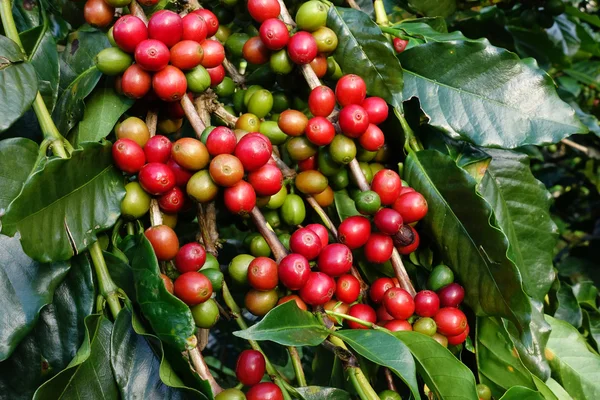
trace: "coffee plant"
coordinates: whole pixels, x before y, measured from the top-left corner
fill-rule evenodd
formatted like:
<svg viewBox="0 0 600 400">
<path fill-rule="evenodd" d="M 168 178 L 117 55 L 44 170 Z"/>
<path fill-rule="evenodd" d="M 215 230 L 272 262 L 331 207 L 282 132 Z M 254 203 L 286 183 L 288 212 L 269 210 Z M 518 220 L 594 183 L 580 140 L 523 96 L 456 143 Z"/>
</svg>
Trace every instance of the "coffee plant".
<svg viewBox="0 0 600 400">
<path fill-rule="evenodd" d="M 96 399 L 337 400 L 358 399 L 579 400 L 600 398 L 600 311 L 598 307 L 600 210 L 600 4 L 595 0 L 307 0 L 47 0 L 0 0 L 0 307 L 0 399 Z"/>
</svg>

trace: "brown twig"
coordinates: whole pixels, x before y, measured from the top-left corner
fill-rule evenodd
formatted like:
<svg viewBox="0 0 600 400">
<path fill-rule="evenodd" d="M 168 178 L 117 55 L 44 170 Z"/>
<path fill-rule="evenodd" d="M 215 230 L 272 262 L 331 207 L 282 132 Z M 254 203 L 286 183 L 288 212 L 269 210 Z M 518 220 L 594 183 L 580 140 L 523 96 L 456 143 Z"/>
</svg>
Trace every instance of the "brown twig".
<svg viewBox="0 0 600 400">
<path fill-rule="evenodd" d="M 181 100 L 181 104 L 184 111 L 186 117 L 192 126 L 196 134 L 197 138 L 200 138 L 206 126 L 202 120 L 199 114 L 195 108 L 193 103 L 186 94 Z"/>
<path fill-rule="evenodd" d="M 131 12 L 131 14 L 137 17 L 143 21 L 146 25 L 148 24 L 148 20 L 142 7 L 138 4 L 136 0 L 132 0 L 130 4 L 129 3 L 129 8 Z"/>
<path fill-rule="evenodd" d="M 201 238 L 206 251 L 216 257 L 218 256 L 218 232 L 216 226 L 216 208 L 214 202 L 210 202 L 206 204 L 198 204 L 198 212 L 197 214 Z"/>
<path fill-rule="evenodd" d="M 294 179 L 296 176 L 296 171 L 290 168 L 280 157 L 273 153 L 271 157 L 275 162 L 277 166 L 283 174 L 284 178 L 289 179 Z"/>
<path fill-rule="evenodd" d="M 224 390 L 220 386 L 216 381 L 210 372 L 208 367 L 204 360 L 198 347 L 196 347 L 193 349 L 188 351 L 190 359 L 195 370 L 202 379 L 208 381 L 209 384 L 213 393 L 217 394 Z"/>
<path fill-rule="evenodd" d="M 225 69 L 227 73 L 235 83 L 243 88 L 245 88 L 245 78 L 231 62 L 226 58 L 225 58 L 222 64 Z"/>
<path fill-rule="evenodd" d="M 214 114 L 230 127 L 235 127 L 236 121 L 237 123 L 238 118 L 227 111 L 219 101 L 215 98 L 212 102 L 211 106 L 211 110 L 213 114 Z"/>
<path fill-rule="evenodd" d="M 357 10 L 361 10 L 360 6 L 354 1 L 356 0 L 347 0 L 348 5 L 352 8 Z"/>
<path fill-rule="evenodd" d="M 261 211 L 256 207 L 254 207 L 251 212 L 250 215 L 256 227 L 264 238 L 269 246 L 275 258 L 278 263 L 287 255 L 287 251 L 275 233 L 275 232 L 268 228 L 266 220 Z"/>
<path fill-rule="evenodd" d="M 209 330 L 207 329 L 198 329 L 196 335 L 198 342 L 197 346 L 201 352 L 208 344 Z"/>
<path fill-rule="evenodd" d="M 280 7 L 281 11 L 280 12 L 280 17 L 283 22 L 292 27 L 295 27 L 296 25 L 287 8 L 283 0 L 278 0 Z"/>
<path fill-rule="evenodd" d="M 163 224 L 163 220 L 158 203 L 157 199 L 152 199 L 150 203 L 150 220 L 152 226 L 161 225 Z M 155 136 L 157 127 L 158 119 L 158 112 L 154 109 L 150 109 L 147 113 L 145 121 L 151 137 Z M 131 3 L 135 3 L 135 0 L 134 1 Z"/>
<path fill-rule="evenodd" d="M 397 390 L 395 384 L 393 380 L 393 377 L 390 370 L 388 368 L 384 368 L 384 374 L 385 376 L 388 389 L 393 391 L 396 392 L 397 392 Z"/>
</svg>

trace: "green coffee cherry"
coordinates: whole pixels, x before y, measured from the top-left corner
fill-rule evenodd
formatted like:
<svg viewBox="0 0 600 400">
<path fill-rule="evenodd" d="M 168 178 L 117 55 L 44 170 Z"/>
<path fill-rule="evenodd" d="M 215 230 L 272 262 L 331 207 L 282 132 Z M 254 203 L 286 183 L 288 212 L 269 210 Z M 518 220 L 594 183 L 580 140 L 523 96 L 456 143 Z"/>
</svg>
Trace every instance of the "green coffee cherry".
<svg viewBox="0 0 600 400">
<path fill-rule="evenodd" d="M 121 74 L 133 63 L 133 57 L 129 54 L 116 47 L 110 47 L 104 49 L 97 54 L 94 61 L 98 69 L 103 73 L 110 76 Z"/>
</svg>

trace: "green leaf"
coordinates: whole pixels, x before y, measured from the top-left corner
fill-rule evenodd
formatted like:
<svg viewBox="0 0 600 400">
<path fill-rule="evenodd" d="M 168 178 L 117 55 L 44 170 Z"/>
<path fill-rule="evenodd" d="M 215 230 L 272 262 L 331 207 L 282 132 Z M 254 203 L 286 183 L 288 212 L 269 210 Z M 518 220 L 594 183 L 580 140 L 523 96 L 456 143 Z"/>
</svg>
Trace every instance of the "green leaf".
<svg viewBox="0 0 600 400">
<path fill-rule="evenodd" d="M 66 133 L 70 131 L 82 118 L 84 110 L 84 99 L 90 94 L 97 84 L 103 74 L 94 66 L 82 73 L 64 90 L 57 103 L 52 116 L 59 131 Z"/>
<path fill-rule="evenodd" d="M 86 317 L 86 333 L 85 340 L 74 358 L 66 369 L 44 384 L 36 391 L 33 400 L 82 398 L 97 399 L 119 399 L 118 388 L 115 381 L 110 364 L 110 339 L 112 324 L 107 318 L 100 314 L 96 314 Z"/>
<path fill-rule="evenodd" d="M 19 232 L 21 236 L 21 243 L 26 254 L 36 260 L 43 262 L 66 260 L 83 251 L 96 240 L 96 233 L 113 226 L 120 214 L 120 203 L 125 194 L 122 176 L 112 164 L 111 144 L 107 142 L 103 144 L 89 143 L 74 151 L 70 159 L 53 158 L 49 160 L 42 169 L 36 171 L 28 178 L 19 196 L 12 202 L 3 218 L 3 233 L 13 235 Z"/>
<path fill-rule="evenodd" d="M 0 235 L 0 307 L 3 311 L 3 322 L 0 326 L 0 361 L 7 359 L 19 343 L 31 330 L 37 321 L 41 308 L 51 302 L 55 290 L 70 269 L 69 263 L 63 262 L 51 264 L 41 264 L 28 257 L 23 251 L 18 239 Z"/>
<path fill-rule="evenodd" d="M 600 398 L 600 356 L 591 352 L 588 348 L 585 340 L 574 327 L 563 321 L 547 316 L 546 320 L 550 323 L 552 330 L 546 349 L 546 355 L 552 370 L 552 377 L 575 399 L 593 399 Z"/>
<path fill-rule="evenodd" d="M 110 47 L 110 43 L 105 33 L 97 29 L 84 25 L 76 31 L 71 33 L 68 37 L 67 44 L 60 57 L 60 87 L 62 91 L 66 90 L 73 82 L 79 76 L 94 66 L 94 58 L 99 52 L 105 48 Z"/>
<path fill-rule="evenodd" d="M 525 387 L 516 386 L 510 388 L 499 400 L 545 400 L 543 396 L 539 392 Z"/>
<path fill-rule="evenodd" d="M 512 148 L 532 144 L 537 145 L 556 142 L 574 133 L 588 131 L 575 116 L 574 111 L 557 96 L 552 79 L 530 60 L 522 61 L 515 54 L 493 46 L 486 41 L 476 42 L 434 42 L 418 46 L 404 52 L 400 56 L 405 71 L 404 98 L 418 97 L 423 110 L 430 120 L 430 124 L 445 131 L 452 138 L 466 140 L 482 146 Z"/>
<path fill-rule="evenodd" d="M 111 88 L 102 88 L 93 94 L 86 103 L 83 119 L 80 123 L 77 138 L 77 143 L 90 142 L 96 142 L 105 138 L 110 134 L 115 124 L 123 114 L 126 111 L 133 105 L 134 100 L 118 94 Z"/>
<path fill-rule="evenodd" d="M 262 320 L 249 328 L 241 331 L 234 332 L 234 336 L 249 340 L 269 340 L 281 345 L 292 346 L 316 346 L 322 343 L 326 339 L 330 332 L 320 323 L 316 316 L 309 312 L 299 309 L 294 302 L 287 302 L 274 308 L 265 315 Z"/>
<path fill-rule="evenodd" d="M 582 310 L 583 316 L 583 327 L 588 330 L 589 334 L 588 340 L 594 345 L 597 351 L 600 347 L 600 312 L 592 310 Z"/>
<path fill-rule="evenodd" d="M 452 268 L 459 282 L 465 286 L 466 296 L 465 300 L 478 316 L 499 316 L 507 318 L 516 325 L 520 333 L 520 338 L 529 355 L 536 357 L 537 368 L 543 376 L 547 374 L 542 353 L 548 329 L 541 316 L 541 312 L 524 292 L 519 271 L 507 256 L 509 245 L 507 238 L 493 223 L 496 219 L 493 209 L 485 200 L 476 193 L 476 181 L 456 165 L 452 159 L 436 151 L 427 150 L 409 154 L 405 163 L 404 173 L 408 183 L 425 197 L 429 205 L 429 212 L 422 222 L 431 237 L 436 244 L 444 262 Z M 528 368 L 533 366 L 528 362 Z"/>
<path fill-rule="evenodd" d="M 351 398 L 348 392 L 344 390 L 336 388 L 315 386 L 308 386 L 304 387 L 300 387 L 296 388 L 296 391 L 302 400 L 320 400 L 324 399 L 331 400 L 350 400 Z"/>
<path fill-rule="evenodd" d="M 356 208 L 354 200 L 349 196 L 348 192 L 344 189 L 345 190 L 334 191 L 334 200 L 335 206 L 340 222 L 345 220 L 347 218 L 352 216 L 361 215 Z"/>
<path fill-rule="evenodd" d="M 598 289 L 597 288 L 592 281 L 583 281 L 573 285 L 573 292 L 576 297 L 578 302 L 583 305 L 587 305 L 591 309 L 597 310 Z"/>
<path fill-rule="evenodd" d="M 511 25 L 507 25 L 506 29 L 512 37 L 514 42 L 515 51 L 524 58 L 533 56 L 542 68 L 547 69 L 553 65 L 566 66 L 570 65 L 570 60 L 566 53 L 560 38 L 555 37 L 549 34 L 549 31 L 538 27 L 530 27 Z"/>
<path fill-rule="evenodd" d="M 383 34 L 380 29 L 367 14 L 350 8 L 330 7 L 328 15 L 327 26 L 335 32 L 338 38 L 338 45 L 333 55 L 345 74 L 358 74 L 365 80 L 369 96 L 379 96 L 395 107 L 402 108 L 402 93 L 403 81 L 402 68 L 389 41 Z"/>
<path fill-rule="evenodd" d="M 410 40 L 407 49 L 419 44 L 433 42 L 446 42 L 458 40 L 465 41 L 482 41 L 480 40 L 474 40 L 466 37 L 459 31 L 447 32 L 447 30 L 441 32 L 422 20 L 423 19 L 416 19 L 414 20 L 405 20 L 393 26 L 395 28 L 401 31 L 406 35 L 408 35 L 414 38 L 413 46 L 410 46 Z"/>
<path fill-rule="evenodd" d="M 476 348 L 477 365 L 480 381 L 490 387 L 495 398 L 499 398 L 505 391 L 514 386 L 520 386 L 532 389 L 536 389 L 535 383 L 531 374 L 523 364 L 519 357 L 518 353 L 509 335 L 501 321 L 497 318 L 483 317 L 477 318 Z"/>
<path fill-rule="evenodd" d="M 44 17 L 44 23 L 37 27 L 21 33 L 20 36 L 22 43 L 28 55 L 28 59 L 35 69 L 38 80 L 38 89 L 49 111 L 52 112 L 58 96 L 58 89 L 60 72 L 59 68 L 58 53 L 56 43 L 48 25 L 48 19 Z"/>
<path fill-rule="evenodd" d="M 7 129 L 27 111 L 34 100 L 38 89 L 37 80 L 33 66 L 25 61 L 25 56 L 16 43 L 4 36 L 0 36 L 0 133 Z"/>
<path fill-rule="evenodd" d="M 521 153 L 490 149 L 485 151 L 492 159 L 478 188 L 478 192 L 484 197 L 493 209 L 498 226 L 509 240 L 509 257 L 517 267 L 521 275 L 524 289 L 528 295 L 539 301 L 543 300 L 553 282 L 555 275 L 553 268 L 553 252 L 557 237 L 557 229 L 549 214 L 550 202 L 550 195 L 543 184 L 534 177 L 529 167 L 529 157 Z"/>
<path fill-rule="evenodd" d="M 140 306 L 143 315 L 150 324 L 153 330 L 162 341 L 177 348 L 181 351 L 192 348 L 192 339 L 195 343 L 195 324 L 189 307 L 180 300 L 168 292 L 160 276 L 160 271 L 154 250 L 144 234 L 140 234 L 134 237 L 135 246 L 125 252 L 130 261 L 134 279 L 137 302 Z"/>
<path fill-rule="evenodd" d="M 141 326 L 129 309 L 125 308 L 119 313 L 113 328 L 110 343 L 111 363 L 122 398 L 165 399 L 208 399 L 203 394 L 191 388 L 187 388 L 164 357 L 162 345 L 157 338 L 141 330 Z"/>
<path fill-rule="evenodd" d="M 92 312 L 95 299 L 91 265 L 85 255 L 75 257 L 71 261 L 71 268 L 63 282 L 56 288 L 52 302 L 41 310 L 37 325 L 21 342 L 8 360 L 0 363 L 0 392 L 7 398 L 14 400 L 30 400 L 38 386 L 64 369 L 74 357 L 84 339 L 85 333 L 84 319 Z"/>
<path fill-rule="evenodd" d="M 109 252 L 103 251 L 103 255 L 110 275 L 117 286 L 124 291 L 129 298 L 133 301 L 136 299 L 135 290 L 133 275 L 133 272 L 130 266 L 119 257 Z M 120 251 L 117 248 L 116 251 Z"/>
<path fill-rule="evenodd" d="M 28 139 L 22 138 L 14 138 L 0 141 L 0 171 L 0 219 L 4 214 L 6 209 L 12 201 L 20 192 L 36 161 L 38 154 L 38 145 L 34 142 Z"/>
<path fill-rule="evenodd" d="M 443 17 L 448 17 L 453 14 L 456 10 L 456 0 L 407 0 L 408 5 L 413 12 L 420 14 L 427 17 L 434 17 L 438 16 Z"/>
<path fill-rule="evenodd" d="M 546 400 L 573 400 L 572 398 L 554 379 L 550 378 L 545 382 L 541 381 L 538 377 L 533 377 L 539 392 L 543 395 Z"/>
<path fill-rule="evenodd" d="M 564 70 L 566 74 L 574 78 L 585 85 L 600 86 L 600 61 L 591 61 L 581 61 Z"/>
<path fill-rule="evenodd" d="M 577 328 L 581 327 L 583 317 L 581 308 L 573 291 L 573 288 L 566 283 L 561 281 L 559 289 L 556 294 L 558 306 L 556 311 L 553 316 L 558 319 L 565 321 Z"/>
<path fill-rule="evenodd" d="M 364 330 L 343 330 L 335 332 L 334 335 L 340 338 L 359 354 L 374 363 L 386 367 L 399 377 L 410 389 L 414 398 L 421 399 L 416 377 L 416 369 L 415 362 L 408 347 L 400 340 L 387 331 L 381 330 Z"/>
<path fill-rule="evenodd" d="M 477 400 L 475 379 L 471 371 L 447 349 L 430 337 L 416 332 L 408 331 L 396 332 L 392 334 L 402 341 L 410 350 L 416 362 L 417 372 L 423 379 L 427 385 L 436 395 L 439 399 L 460 399 Z"/>
<path fill-rule="evenodd" d="M 566 14 L 574 16 L 588 23 L 600 28 L 600 18 L 598 15 L 594 15 L 581 11 L 577 8 L 567 4 L 566 7 Z"/>
</svg>

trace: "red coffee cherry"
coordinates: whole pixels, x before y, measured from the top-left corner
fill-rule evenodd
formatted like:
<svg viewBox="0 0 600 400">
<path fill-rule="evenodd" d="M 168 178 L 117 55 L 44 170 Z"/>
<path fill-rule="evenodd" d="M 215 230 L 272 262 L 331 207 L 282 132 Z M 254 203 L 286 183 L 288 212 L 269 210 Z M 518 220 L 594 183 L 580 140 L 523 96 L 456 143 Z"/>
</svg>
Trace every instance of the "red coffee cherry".
<svg viewBox="0 0 600 400">
<path fill-rule="evenodd" d="M 298 169 L 300 172 L 314 170 L 318 168 L 317 164 L 317 160 L 315 156 L 312 156 L 304 160 L 301 160 L 297 161 Z"/>
<path fill-rule="evenodd" d="M 316 233 L 319 237 L 321 241 L 321 244 L 323 248 L 328 245 L 329 239 L 328 230 L 323 225 L 314 223 L 316 224 L 311 224 L 304 226 L 307 228 L 311 230 Z"/>
<path fill-rule="evenodd" d="M 299 294 L 303 301 L 312 306 L 323 305 L 333 297 L 336 287 L 335 281 L 329 275 L 319 272 L 310 272 L 308 279 L 303 287 L 300 289 Z"/>
<path fill-rule="evenodd" d="M 218 85 L 224 80 L 226 72 L 223 66 L 224 65 L 219 65 L 213 68 L 208 68 L 206 69 L 210 77 L 211 81 L 211 87 L 214 87 Z"/>
<path fill-rule="evenodd" d="M 401 214 L 405 223 L 410 223 L 418 221 L 426 216 L 428 209 L 427 201 L 425 199 L 419 192 L 410 192 L 398 197 L 393 204 L 393 208 Z"/>
<path fill-rule="evenodd" d="M 365 304 L 356 304 L 351 306 L 348 312 L 348 315 L 359 319 L 367 322 L 374 323 L 376 322 L 376 315 L 375 310 L 371 307 Z M 369 327 L 365 326 L 354 321 L 346 320 L 348 327 L 352 329 L 369 329 Z"/>
<path fill-rule="evenodd" d="M 335 107 L 335 95 L 333 91 L 328 87 L 323 85 L 324 86 L 319 86 L 313 89 L 310 94 L 308 100 L 308 106 L 311 113 L 315 116 L 326 117 L 330 115 L 333 111 Z"/>
<path fill-rule="evenodd" d="M 175 185 L 175 175 L 171 169 L 167 165 L 159 163 L 148 163 L 141 168 L 138 175 L 138 179 L 140 184 L 145 191 L 153 195 L 161 195 L 172 189 Z"/>
<path fill-rule="evenodd" d="M 307 125 L 305 129 L 306 137 L 314 144 L 318 146 L 324 146 L 329 145 L 332 141 L 335 135 L 335 127 L 329 120 L 324 117 L 314 117 L 309 120 Z"/>
<path fill-rule="evenodd" d="M 360 105 L 366 99 L 366 85 L 364 81 L 360 76 L 353 74 L 348 74 L 339 79 L 336 85 L 335 92 L 337 101 L 342 107 L 352 104 Z"/>
<path fill-rule="evenodd" d="M 386 322 L 384 325 L 385 328 L 393 332 L 404 331 L 412 331 L 413 329 L 411 325 L 408 321 L 404 320 L 393 320 Z"/>
<path fill-rule="evenodd" d="M 243 137 L 238 143 L 233 154 L 242 162 L 245 171 L 253 171 L 261 167 L 267 163 L 271 156 L 271 145 L 267 138 L 260 134 L 254 135 L 249 134 Z"/>
<path fill-rule="evenodd" d="M 395 286 L 391 278 L 386 277 L 382 277 L 375 280 L 372 284 L 370 288 L 369 294 L 372 301 L 376 304 L 378 304 L 382 302 L 384 295 L 387 291 L 389 289 Z"/>
<path fill-rule="evenodd" d="M 317 264 L 320 271 L 330 276 L 335 277 L 345 274 L 350 271 L 352 264 L 353 258 L 351 250 L 345 245 L 337 243 L 333 243 L 324 247 L 319 254 Z"/>
<path fill-rule="evenodd" d="M 211 177 L 217 185 L 225 187 L 230 187 L 235 185 L 242 180 L 244 173 L 243 166 L 237 157 L 229 154 L 222 154 L 217 156 L 210 162 L 209 171 Z"/>
<path fill-rule="evenodd" d="M 144 234 L 149 241 L 154 251 L 158 261 L 167 261 L 173 259 L 176 255 L 179 249 L 179 242 L 176 233 L 169 227 L 165 225 L 157 225 L 147 229 Z"/>
<path fill-rule="evenodd" d="M 237 144 L 237 140 L 232 130 L 226 127 L 221 126 L 213 129 L 209 134 L 206 141 L 206 146 L 208 151 L 211 156 L 216 156 L 220 154 L 233 154 L 234 151 Z"/>
<path fill-rule="evenodd" d="M 176 186 L 158 198 L 159 207 L 166 213 L 173 214 L 181 211 L 185 203 L 185 193 L 178 187 Z"/>
<path fill-rule="evenodd" d="M 164 101 L 178 101 L 186 94 L 187 86 L 187 82 L 185 76 L 181 70 L 173 66 L 168 66 L 153 75 L 152 79 L 152 86 L 157 96 Z"/>
<path fill-rule="evenodd" d="M 254 20 L 261 23 L 268 19 L 273 18 L 278 18 L 281 10 L 279 2 L 276 0 L 249 0 L 247 4 L 248 11 Z"/>
<path fill-rule="evenodd" d="M 453 336 L 447 336 L 448 344 L 456 346 L 464 342 L 466 339 L 469 333 L 470 329 L 468 325 L 467 325 L 466 329 L 460 334 Z"/>
<path fill-rule="evenodd" d="M 284 22 L 276 18 L 271 18 L 264 21 L 261 25 L 259 31 L 259 35 L 261 40 L 268 49 L 273 50 L 279 50 L 283 48 L 288 44 L 289 38 L 289 33 L 287 27 Z"/>
<path fill-rule="evenodd" d="M 135 51 L 135 59 L 137 64 L 148 71 L 159 71 L 163 69 L 168 65 L 170 57 L 169 50 L 165 44 L 160 41 L 152 39 L 148 39 L 139 43 Z"/>
<path fill-rule="evenodd" d="M 126 69 L 121 80 L 121 90 L 124 95 L 131 98 L 136 99 L 144 97 L 151 89 L 151 75 L 137 64 L 133 64 Z"/>
<path fill-rule="evenodd" d="M 256 195 L 254 190 L 250 184 L 242 180 L 235 185 L 224 190 L 224 202 L 228 210 L 234 214 L 245 215 L 249 214 L 256 204 Z"/>
<path fill-rule="evenodd" d="M 211 10 L 205 9 L 199 9 L 192 12 L 201 16 L 204 20 L 206 24 L 207 30 L 207 37 L 211 37 L 215 35 L 218 30 L 219 26 L 219 22 L 215 14 L 210 11 Z"/>
<path fill-rule="evenodd" d="M 267 257 L 257 257 L 250 262 L 247 273 L 248 282 L 255 290 L 266 291 L 274 289 L 277 285 L 279 281 L 278 276 L 278 266 L 275 261 Z"/>
<path fill-rule="evenodd" d="M 262 41 L 258 35 L 247 40 L 242 49 L 243 58 L 252 64 L 259 65 L 267 63 L 270 59 L 271 52 L 265 45 Z"/>
<path fill-rule="evenodd" d="M 379 306 L 376 311 L 377 315 L 378 325 L 381 325 L 387 321 L 389 321 L 394 320 L 393 316 L 390 315 L 387 311 L 384 306 Z"/>
<path fill-rule="evenodd" d="M 279 279 L 285 287 L 291 290 L 300 290 L 306 283 L 311 271 L 309 262 L 302 254 L 292 253 L 281 260 L 278 267 L 278 273 Z"/>
<path fill-rule="evenodd" d="M 201 44 L 204 54 L 202 64 L 205 68 L 213 68 L 221 65 L 224 60 L 225 56 L 225 51 L 223 45 L 217 41 L 211 39 L 207 39 Z"/>
<path fill-rule="evenodd" d="M 363 216 L 353 216 L 346 219 L 339 225 L 338 232 L 339 241 L 347 246 L 351 249 L 356 249 L 362 247 L 369 239 L 371 232 L 371 225 L 368 219 Z"/>
<path fill-rule="evenodd" d="M 174 288 L 173 281 L 166 275 L 161 273 L 160 276 L 164 283 L 165 287 L 169 293 L 174 294 Z"/>
<path fill-rule="evenodd" d="M 352 138 L 357 138 L 364 134 L 369 126 L 369 120 L 367 112 L 360 106 L 355 104 L 351 104 L 343 107 L 339 114 L 339 124 L 343 134 Z"/>
<path fill-rule="evenodd" d="M 193 174 L 192 172 L 184 168 L 178 164 L 171 158 L 166 165 L 171 169 L 175 176 L 176 180 L 176 185 L 182 187 L 186 186 L 188 181 L 189 181 Z"/>
<path fill-rule="evenodd" d="M 385 143 L 385 138 L 384 134 L 382 130 L 372 123 L 370 123 L 367 128 L 365 132 L 359 137 L 359 143 L 365 150 L 370 151 L 376 151 L 380 149 Z"/>
<path fill-rule="evenodd" d="M 457 283 L 451 283 L 438 291 L 439 300 L 442 307 L 457 307 L 461 304 L 464 299 L 465 291 L 463 287 Z"/>
<path fill-rule="evenodd" d="M 276 384 L 269 382 L 260 382 L 250 388 L 246 394 L 246 400 L 283 400 L 284 398 L 280 388 Z"/>
<path fill-rule="evenodd" d="M 197 66 L 202 62 L 204 54 L 202 46 L 195 41 L 189 40 L 182 40 L 173 46 L 170 51 L 170 60 L 172 65 L 180 69 L 185 70 L 191 69 Z"/>
<path fill-rule="evenodd" d="M 315 232 L 307 228 L 300 228 L 293 233 L 290 238 L 290 248 L 294 253 L 298 253 L 310 260 L 316 259 L 322 249 L 320 237 Z"/>
<path fill-rule="evenodd" d="M 380 233 L 371 233 L 370 237 L 364 247 L 365 256 L 369 262 L 376 263 L 384 263 L 390 259 L 393 251 L 394 246 L 392 238 L 390 236 Z"/>
<path fill-rule="evenodd" d="M 422 290 L 416 294 L 414 299 L 415 305 L 415 313 L 421 317 L 432 317 L 438 312 L 440 305 L 440 300 L 437 294 L 430 290 Z"/>
<path fill-rule="evenodd" d="M 177 278 L 174 283 L 174 294 L 189 306 L 200 304 L 210 299 L 213 292 L 211 281 L 204 275 L 201 273 L 192 271 L 184 273 Z"/>
<path fill-rule="evenodd" d="M 236 377 L 241 383 L 247 386 L 252 386 L 258 384 L 265 374 L 266 364 L 264 356 L 261 352 L 254 350 L 244 350 L 238 358 L 236 366 Z"/>
<path fill-rule="evenodd" d="M 407 291 L 401 288 L 393 287 L 386 291 L 383 298 L 383 304 L 390 315 L 397 319 L 405 320 L 414 314 L 415 308 L 415 304 L 413 299 Z"/>
<path fill-rule="evenodd" d="M 145 165 L 146 161 L 143 149 L 135 142 L 129 139 L 119 139 L 114 144 L 112 148 L 112 154 L 115 165 L 121 170 L 129 174 L 135 174 Z"/>
<path fill-rule="evenodd" d="M 193 271 L 199 271 L 204 266 L 206 259 L 206 252 L 204 248 L 201 244 L 194 242 L 185 245 L 180 248 L 175 258 L 175 264 L 179 272 L 183 273 Z"/>
<path fill-rule="evenodd" d="M 280 191 L 283 183 L 283 175 L 281 171 L 276 165 L 266 164 L 257 170 L 248 173 L 247 180 L 253 187 L 258 196 L 270 196 L 274 195 Z"/>
<path fill-rule="evenodd" d="M 126 52 L 131 53 L 135 51 L 137 45 L 148 38 L 148 33 L 147 28 L 143 21 L 137 17 L 132 15 L 124 15 L 116 21 L 113 27 L 113 35 L 115 42 L 119 48 Z"/>
<path fill-rule="evenodd" d="M 87 0 L 84 6 L 83 13 L 85 21 L 92 26 L 101 28 L 109 25 L 112 21 L 114 15 L 115 9 L 104 1 L 102 0 Z"/>
<path fill-rule="evenodd" d="M 396 52 L 398 53 L 402 53 L 406 48 L 409 42 L 408 40 L 402 39 L 396 37 L 394 38 L 393 39 L 393 46 Z"/>
<path fill-rule="evenodd" d="M 401 180 L 398 174 L 392 170 L 388 169 L 384 169 L 377 172 L 373 177 L 371 184 L 371 190 L 375 191 L 379 195 L 382 205 L 392 205 L 398 197 L 398 195 L 402 186 Z M 393 208 L 402 215 L 404 223 L 414 222 L 406 219 L 400 210 Z"/>
<path fill-rule="evenodd" d="M 411 226 L 409 226 L 414 236 L 414 241 L 410 245 L 404 246 L 396 246 L 399 253 L 403 255 L 408 255 L 413 252 L 417 249 L 420 243 L 420 239 L 417 231 Z"/>
<path fill-rule="evenodd" d="M 336 295 L 337 299 L 343 302 L 350 304 L 356 301 L 360 293 L 360 284 L 357 278 L 349 274 L 340 276 L 337 280 L 336 285 Z"/>
<path fill-rule="evenodd" d="M 464 332 L 468 325 L 466 316 L 461 310 L 451 307 L 446 307 L 440 309 L 434 317 L 434 321 L 436 322 L 438 328 L 438 332 L 446 336 L 455 336 Z"/>
<path fill-rule="evenodd" d="M 192 40 L 198 43 L 202 43 L 207 37 L 207 25 L 205 21 L 199 14 L 193 13 L 188 14 L 182 18 L 182 40 Z"/>
<path fill-rule="evenodd" d="M 175 12 L 167 10 L 160 10 L 151 16 L 148 22 L 148 36 L 152 39 L 158 40 L 164 43 L 167 47 L 171 47 L 181 40 L 183 33 L 183 25 L 181 17 Z"/>
<path fill-rule="evenodd" d="M 369 97 L 364 100 L 361 105 L 367 112 L 369 116 L 369 121 L 373 124 L 378 125 L 385 121 L 388 116 L 388 106 L 386 102 L 382 98 L 378 97 Z"/>
<path fill-rule="evenodd" d="M 289 295 L 283 297 L 279 299 L 277 305 L 280 305 L 290 301 L 294 301 L 298 307 L 302 310 L 307 311 L 307 306 L 305 302 L 297 295 Z"/>
<path fill-rule="evenodd" d="M 287 46 L 287 50 L 291 60 L 295 63 L 301 65 L 310 63 L 317 55 L 317 44 L 315 39 L 309 32 L 299 31 L 290 38 Z"/>
<path fill-rule="evenodd" d="M 392 209 L 388 208 L 382 208 L 377 211 L 374 217 L 374 223 L 378 230 L 385 234 L 390 235 L 394 235 L 399 231 L 403 224 L 403 220 L 401 215 L 396 211 Z"/>
<path fill-rule="evenodd" d="M 147 162 L 167 163 L 169 159 L 171 154 L 172 144 L 170 140 L 166 137 L 161 135 L 155 135 L 149 139 L 146 143 L 143 148 L 146 158 Z"/>
</svg>

